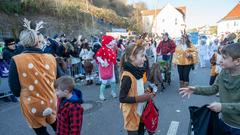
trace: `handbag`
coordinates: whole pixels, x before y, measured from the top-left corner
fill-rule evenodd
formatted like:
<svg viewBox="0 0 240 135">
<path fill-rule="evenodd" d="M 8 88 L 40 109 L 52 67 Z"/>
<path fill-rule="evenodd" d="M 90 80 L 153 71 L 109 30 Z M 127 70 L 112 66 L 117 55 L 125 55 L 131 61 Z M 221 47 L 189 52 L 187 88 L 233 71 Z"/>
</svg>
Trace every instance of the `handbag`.
<svg viewBox="0 0 240 135">
<path fill-rule="evenodd" d="M 101 79 L 106 80 L 111 79 L 113 76 L 113 64 L 109 64 L 107 67 L 103 67 L 100 63 L 99 65 L 99 67 L 100 75 Z"/>
<path fill-rule="evenodd" d="M 148 132 L 153 133 L 155 133 L 158 126 L 158 120 L 159 112 L 157 108 L 154 104 L 152 100 L 152 99 L 148 101 L 146 106 L 142 114 L 141 118 Z"/>
</svg>

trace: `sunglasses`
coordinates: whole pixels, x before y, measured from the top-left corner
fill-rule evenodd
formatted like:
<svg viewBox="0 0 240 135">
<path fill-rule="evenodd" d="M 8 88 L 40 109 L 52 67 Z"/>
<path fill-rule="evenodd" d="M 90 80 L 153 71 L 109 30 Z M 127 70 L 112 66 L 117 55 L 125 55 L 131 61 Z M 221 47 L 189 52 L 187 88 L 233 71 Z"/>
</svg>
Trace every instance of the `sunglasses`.
<svg viewBox="0 0 240 135">
<path fill-rule="evenodd" d="M 10 42 L 12 43 L 8 43 L 8 47 L 9 46 L 17 44 L 14 42 Z"/>
</svg>

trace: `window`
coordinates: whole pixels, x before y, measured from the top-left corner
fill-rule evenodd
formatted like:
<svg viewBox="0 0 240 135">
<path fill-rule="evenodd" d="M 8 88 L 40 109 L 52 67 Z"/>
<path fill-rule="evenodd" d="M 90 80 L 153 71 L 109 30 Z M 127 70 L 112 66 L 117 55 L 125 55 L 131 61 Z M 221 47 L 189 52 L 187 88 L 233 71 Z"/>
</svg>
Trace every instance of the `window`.
<svg viewBox="0 0 240 135">
<path fill-rule="evenodd" d="M 162 19 L 163 24 L 165 21 L 165 19 Z"/>
<path fill-rule="evenodd" d="M 238 22 L 236 21 L 234 21 L 234 25 L 235 27 L 238 26 Z"/>
<path fill-rule="evenodd" d="M 175 18 L 175 25 L 177 25 L 177 18 Z"/>
<path fill-rule="evenodd" d="M 228 29 L 229 27 L 229 23 L 228 22 L 226 26 L 227 26 Z"/>
</svg>

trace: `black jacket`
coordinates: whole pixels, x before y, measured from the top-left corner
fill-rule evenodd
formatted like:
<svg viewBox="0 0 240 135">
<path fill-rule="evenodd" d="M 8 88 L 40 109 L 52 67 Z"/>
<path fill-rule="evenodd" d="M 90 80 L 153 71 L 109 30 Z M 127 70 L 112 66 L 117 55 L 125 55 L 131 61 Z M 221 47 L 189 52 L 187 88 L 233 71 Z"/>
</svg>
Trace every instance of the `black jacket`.
<svg viewBox="0 0 240 135">
<path fill-rule="evenodd" d="M 207 105 L 205 105 L 201 107 L 190 106 L 189 108 L 190 114 L 191 125 L 193 126 L 194 135 L 224 135 L 223 126 L 222 128 L 220 124 L 220 120 L 218 117 L 218 113 L 216 113 L 212 111 L 208 108 L 207 109 Z"/>
<path fill-rule="evenodd" d="M 23 47 L 21 46 L 16 46 L 16 49 L 14 50 L 7 48 L 9 47 L 4 47 L 3 50 L 2 54 L 3 58 L 3 60 L 9 61 L 9 59 L 10 61 L 12 57 L 16 55 L 21 53 L 23 51 Z"/>
</svg>

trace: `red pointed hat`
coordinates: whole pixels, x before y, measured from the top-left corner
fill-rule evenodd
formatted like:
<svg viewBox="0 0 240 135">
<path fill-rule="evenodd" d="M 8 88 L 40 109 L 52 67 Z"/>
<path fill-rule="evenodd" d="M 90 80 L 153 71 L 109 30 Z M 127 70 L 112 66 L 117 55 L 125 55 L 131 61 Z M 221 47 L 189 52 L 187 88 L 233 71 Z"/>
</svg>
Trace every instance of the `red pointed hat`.
<svg viewBox="0 0 240 135">
<path fill-rule="evenodd" d="M 115 39 L 111 36 L 104 35 L 103 37 L 102 35 L 102 46 L 106 46 L 108 44 L 113 40 Z"/>
</svg>

